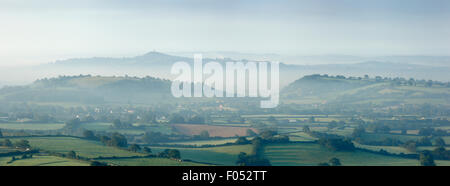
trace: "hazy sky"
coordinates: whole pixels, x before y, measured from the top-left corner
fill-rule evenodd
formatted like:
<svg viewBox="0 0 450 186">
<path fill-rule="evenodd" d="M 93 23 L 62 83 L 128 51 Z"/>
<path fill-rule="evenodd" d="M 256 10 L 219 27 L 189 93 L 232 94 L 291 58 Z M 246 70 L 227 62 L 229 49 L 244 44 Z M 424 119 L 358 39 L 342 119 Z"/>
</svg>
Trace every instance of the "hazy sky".
<svg viewBox="0 0 450 186">
<path fill-rule="evenodd" d="M 450 55 L 450 1 L 446 0 L 320 0 L 258 0 L 252 1 L 220 0 L 193 0 L 187 1 L 165 0 L 158 1 L 122 0 L 0 0 L 0 66 L 7 65 L 40 63 L 53 61 L 59 59 L 76 57 L 109 56 L 113 57 L 138 55 L 152 50 L 177 52 L 190 51 L 232 51 L 258 53 L 276 53 L 288 55 L 309 55 L 332 54 L 361 55 Z"/>
</svg>

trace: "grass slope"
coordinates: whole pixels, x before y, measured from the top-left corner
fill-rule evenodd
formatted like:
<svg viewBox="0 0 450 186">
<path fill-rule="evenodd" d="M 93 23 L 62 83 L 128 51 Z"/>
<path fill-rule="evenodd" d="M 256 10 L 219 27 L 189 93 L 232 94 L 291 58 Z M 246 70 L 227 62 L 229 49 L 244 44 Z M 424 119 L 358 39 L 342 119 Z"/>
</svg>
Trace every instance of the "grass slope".
<svg viewBox="0 0 450 186">
<path fill-rule="evenodd" d="M 205 166 L 205 164 L 191 162 L 172 160 L 173 159 L 159 158 L 127 158 L 125 159 L 110 159 L 98 160 L 100 161 L 109 163 L 113 165 L 124 166 Z"/>
<path fill-rule="evenodd" d="M 24 159 L 20 159 L 8 164 L 12 157 L 0 157 L 0 166 L 89 166 L 89 163 L 87 162 L 76 160 L 58 157 L 52 156 L 38 156 L 36 155 L 32 157 L 34 158 Z"/>
<path fill-rule="evenodd" d="M 376 154 L 362 151 L 348 152 L 333 152 L 321 147 L 317 144 L 284 144 L 280 145 L 267 145 L 265 154 L 273 166 L 313 166 L 323 162 L 328 162 L 331 158 L 335 157 L 339 159 L 343 165 L 350 166 L 415 166 L 419 165 L 419 160 L 401 158 Z M 439 165 L 450 165 L 450 161 L 435 161 Z"/>
<path fill-rule="evenodd" d="M 216 147 L 204 148 L 184 148 L 162 147 L 150 147 L 155 154 L 162 151 L 165 149 L 176 149 L 180 151 L 182 159 L 187 159 L 192 160 L 198 162 L 202 162 L 215 164 L 220 165 L 227 165 L 231 166 L 236 164 L 237 156 L 240 152 L 251 153 L 251 145 L 233 145 L 231 146 Z"/>
<path fill-rule="evenodd" d="M 100 142 L 88 140 L 81 139 L 72 137 L 25 137 L 23 138 L 13 138 L 10 140 L 14 142 L 21 139 L 25 139 L 29 141 L 32 147 L 50 151 L 62 153 L 66 153 L 73 150 L 79 155 L 84 157 L 93 158 L 101 156 L 106 157 L 110 157 L 114 156 L 118 157 L 135 156 L 143 155 L 142 154 L 107 146 L 102 145 Z"/>
</svg>

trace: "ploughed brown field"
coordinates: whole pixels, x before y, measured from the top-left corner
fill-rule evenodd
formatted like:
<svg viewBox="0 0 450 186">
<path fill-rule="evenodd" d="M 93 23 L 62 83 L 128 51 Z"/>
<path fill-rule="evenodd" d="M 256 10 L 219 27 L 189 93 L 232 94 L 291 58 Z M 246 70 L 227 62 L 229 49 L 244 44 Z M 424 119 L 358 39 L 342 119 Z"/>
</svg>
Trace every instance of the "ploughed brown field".
<svg viewBox="0 0 450 186">
<path fill-rule="evenodd" d="M 173 124 L 171 125 L 173 129 L 173 130 L 179 133 L 186 135 L 198 135 L 203 131 L 208 131 L 210 137 L 228 137 L 243 136 L 247 136 L 247 130 L 250 129 L 254 131 L 256 133 L 258 133 L 258 130 L 253 128 L 247 127 L 231 127 L 207 125 L 199 124 Z"/>
</svg>

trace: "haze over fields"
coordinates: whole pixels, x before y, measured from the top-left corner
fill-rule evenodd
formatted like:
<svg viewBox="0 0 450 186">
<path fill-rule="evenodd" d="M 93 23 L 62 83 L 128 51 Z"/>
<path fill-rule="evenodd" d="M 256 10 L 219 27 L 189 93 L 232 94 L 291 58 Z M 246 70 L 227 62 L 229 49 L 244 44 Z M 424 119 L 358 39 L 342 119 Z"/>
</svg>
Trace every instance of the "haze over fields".
<svg viewBox="0 0 450 186">
<path fill-rule="evenodd" d="M 233 165 L 240 166 L 330 166 L 351 165 L 418 166 L 450 165 L 450 0 L 375 0 L 371 1 L 349 0 L 247 0 L 175 0 L 171 1 L 155 0 L 0 0 L 0 166 L 48 165 L 55 166 L 165 166 Z M 186 75 L 185 79 L 199 75 L 191 84 L 174 85 L 176 75 L 170 73 L 174 62 L 185 62 L 193 68 L 194 54 L 203 54 L 203 64 L 215 62 L 214 74 L 231 62 L 279 62 L 279 80 L 271 81 L 276 73 L 270 72 L 270 98 L 264 98 L 264 73 L 245 73 L 247 77 L 223 74 L 227 83 L 233 77 L 233 82 L 246 83 L 245 91 L 258 87 L 260 97 L 240 97 L 240 92 L 234 93 L 224 88 L 230 96 L 199 96 L 196 90 L 192 98 L 187 90 L 181 97 L 174 96 L 177 88 L 198 87 L 200 81 L 212 76 L 207 73 Z M 220 91 L 223 80 L 218 74 L 213 88 Z M 268 106 L 261 104 L 269 99 L 274 102 Z"/>
<path fill-rule="evenodd" d="M 170 74 L 170 69 L 175 62 L 184 61 L 193 64 L 193 56 L 187 57 L 176 56 L 158 52 L 149 52 L 142 55 L 132 57 L 116 58 L 108 57 L 76 58 L 56 61 L 51 63 L 30 66 L 10 67 L 4 67 L 0 69 L 0 86 L 9 85 L 23 85 L 28 84 L 38 79 L 45 78 L 56 77 L 60 75 L 78 75 L 82 74 L 86 75 L 115 76 L 123 76 L 127 75 L 140 77 L 151 76 L 172 80 L 177 76 Z M 296 80 L 306 75 L 317 74 L 323 74 L 353 76 L 362 76 L 367 75 L 374 76 L 411 78 L 429 80 L 450 81 L 448 74 L 450 70 L 450 57 L 410 56 L 401 56 L 381 57 L 370 59 L 352 57 L 338 56 L 311 56 L 297 59 L 301 60 L 308 59 L 308 61 L 323 60 L 331 64 L 314 64 L 310 65 L 300 64 L 290 64 L 282 62 L 280 66 L 280 86 L 283 87 Z M 247 58 L 242 59 L 236 58 L 209 58 L 207 53 L 204 59 L 204 63 L 215 61 L 223 64 L 226 62 L 248 62 Z M 252 56 L 245 56 L 257 61 L 257 54 Z"/>
<path fill-rule="evenodd" d="M 153 72 L 138 71 L 134 69 L 120 69 L 104 66 L 93 66 L 86 71 L 76 69 L 72 71 L 23 66 L 52 63 L 58 61 L 76 61 L 82 59 L 86 62 L 114 58 L 110 63 L 145 58 L 145 54 L 153 50 L 173 55 L 192 58 L 194 53 L 202 53 L 207 58 L 224 58 L 256 60 L 277 61 L 287 64 L 310 65 L 327 64 L 353 64 L 371 62 L 393 63 L 438 66 L 449 66 L 449 24 L 444 24 L 450 19 L 449 2 L 442 0 L 430 2 L 415 0 L 406 0 L 392 1 L 387 0 L 364 2 L 353 0 L 336 2 L 327 0 L 279 1 L 201 1 L 197 0 L 168 2 L 159 0 L 143 1 L 136 0 L 126 1 L 83 0 L 62 2 L 54 0 L 19 1 L 4 0 L 0 2 L 0 23 L 4 29 L 0 29 L 0 69 L 1 77 L 0 85 L 24 84 L 29 83 L 38 78 L 68 74 L 86 73 L 104 75 L 120 74 L 141 75 L 158 75 Z M 429 69 L 425 72 L 408 71 L 422 66 L 407 67 L 377 75 L 410 77 L 439 80 L 448 80 L 433 69 Z M 322 73 L 335 68 L 326 66 L 312 67 L 314 71 L 310 73 L 308 67 L 301 66 L 308 72 L 303 74 Z M 376 67 L 367 71 L 357 69 L 344 75 L 357 75 L 378 71 Z M 344 69 L 354 69 L 354 66 L 343 66 Z M 338 68 L 337 74 L 342 74 L 343 70 Z M 291 81 L 302 76 L 295 76 Z M 382 67 L 379 71 L 386 72 Z"/>
</svg>

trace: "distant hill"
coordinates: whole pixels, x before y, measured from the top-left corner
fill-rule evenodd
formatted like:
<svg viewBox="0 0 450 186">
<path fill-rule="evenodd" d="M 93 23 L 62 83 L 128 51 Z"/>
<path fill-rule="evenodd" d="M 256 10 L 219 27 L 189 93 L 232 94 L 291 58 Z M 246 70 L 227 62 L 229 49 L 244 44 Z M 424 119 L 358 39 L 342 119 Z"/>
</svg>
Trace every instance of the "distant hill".
<svg viewBox="0 0 450 186">
<path fill-rule="evenodd" d="M 349 64 L 329 64 L 307 65 L 295 65 L 280 63 L 280 87 L 286 86 L 297 79 L 307 75 L 316 74 L 344 75 L 349 76 L 362 76 L 366 74 L 373 76 L 378 75 L 386 77 L 401 77 L 408 78 L 440 80 L 449 81 L 448 71 L 450 71 L 450 66 L 431 66 L 415 64 L 377 61 L 361 61 L 357 63 Z M 72 75 L 79 74 L 110 75 L 122 75 L 151 76 L 169 79 L 173 79 L 177 76 L 169 74 L 173 63 L 181 61 L 193 64 L 193 57 L 185 57 L 175 56 L 157 52 L 150 52 L 143 55 L 129 58 L 96 58 L 74 59 L 65 60 L 42 66 L 42 68 L 48 68 L 52 71 L 64 74 L 68 73 Z M 204 57 L 203 62 L 205 63 L 213 61 L 223 65 L 227 62 L 246 62 L 249 60 L 243 59 L 236 60 L 229 58 L 208 58 Z M 341 62 L 346 59 L 338 58 Z M 333 56 L 328 56 L 328 58 L 333 58 Z"/>
<path fill-rule="evenodd" d="M 121 58 L 96 57 L 92 58 L 77 58 L 57 61 L 49 65 L 64 66 L 82 66 L 86 65 L 95 66 L 107 65 L 111 67 L 112 66 L 134 66 L 147 67 L 164 66 L 168 66 L 172 65 L 172 63 L 180 61 L 190 62 L 194 61 L 190 58 L 168 55 L 163 53 L 155 52 L 149 52 L 145 54 L 140 56 Z"/>
<path fill-rule="evenodd" d="M 173 97 L 170 93 L 170 81 L 149 77 L 142 78 L 130 77 L 105 77 L 85 75 L 78 76 L 62 76 L 57 78 L 43 79 L 38 80 L 30 85 L 24 86 L 3 87 L 0 91 L 0 100 L 4 101 L 15 102 L 60 103 L 98 104 L 115 103 L 152 103 L 166 101 Z"/>
<path fill-rule="evenodd" d="M 404 104 L 428 104 L 450 106 L 450 84 L 446 82 L 418 80 L 401 78 L 363 77 L 351 77 L 324 75 L 308 75 L 293 82 L 281 90 L 280 94 L 282 103 L 317 104 L 333 103 L 338 104 L 375 104 L 385 106 L 394 106 Z M 171 81 L 147 76 L 143 78 L 123 76 L 101 76 L 80 75 L 76 76 L 62 76 L 55 78 L 46 78 L 38 80 L 31 84 L 24 86 L 8 86 L 0 89 L 0 102 L 35 103 L 93 104 L 142 104 L 165 103 L 184 101 L 188 102 L 195 101 L 210 101 L 215 99 L 175 99 L 170 92 Z"/>
<path fill-rule="evenodd" d="M 390 106 L 404 104 L 424 104 L 428 103 L 433 104 L 450 106 L 450 84 L 441 82 L 396 78 L 392 79 L 379 77 L 373 78 L 349 78 L 342 76 L 314 75 L 310 75 L 297 80 L 282 90 L 281 95 L 282 100 L 286 103 L 292 102 L 299 103 L 312 103 L 323 104 L 327 103 L 350 104 L 356 104 L 367 103 Z"/>
<path fill-rule="evenodd" d="M 82 74 L 90 74 L 94 76 L 123 76 L 127 75 L 141 77 L 150 76 L 172 80 L 178 76 L 170 74 L 171 66 L 176 62 L 182 61 L 193 64 L 193 56 L 189 57 L 176 56 L 157 52 L 149 52 L 142 55 L 133 57 L 113 58 L 106 57 L 78 58 L 61 60 L 51 63 L 30 67 L 0 68 L 0 85 L 9 85 L 26 84 L 40 78 L 57 77 L 62 75 L 71 76 Z M 447 57 L 390 57 L 368 60 L 364 58 L 357 58 L 350 56 L 325 56 L 319 59 L 325 58 L 330 61 L 336 60 L 331 64 L 315 64 L 314 61 L 318 58 L 302 58 L 298 60 L 311 60 L 310 64 L 316 65 L 297 65 L 280 62 L 280 86 L 284 87 L 298 79 L 304 76 L 314 74 L 344 75 L 347 76 L 364 76 L 365 74 L 373 76 L 413 78 L 418 79 L 446 81 L 450 81 L 449 73 L 450 69 L 450 65 L 437 65 L 440 64 L 446 64 Z M 214 61 L 224 65 L 225 62 L 249 61 L 245 59 L 232 59 L 225 56 L 221 58 L 208 58 L 204 57 L 203 63 Z M 409 61 L 415 64 L 405 63 Z"/>
</svg>

